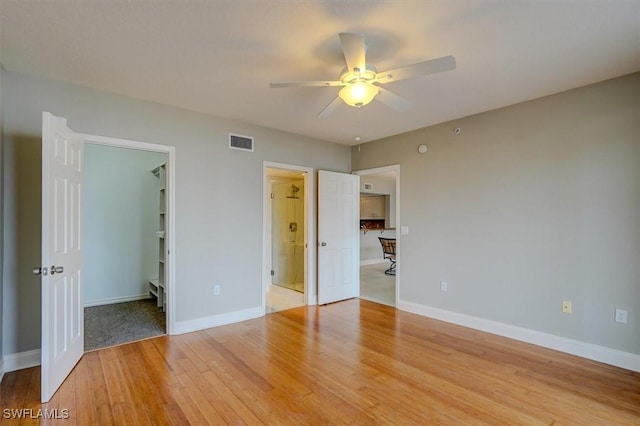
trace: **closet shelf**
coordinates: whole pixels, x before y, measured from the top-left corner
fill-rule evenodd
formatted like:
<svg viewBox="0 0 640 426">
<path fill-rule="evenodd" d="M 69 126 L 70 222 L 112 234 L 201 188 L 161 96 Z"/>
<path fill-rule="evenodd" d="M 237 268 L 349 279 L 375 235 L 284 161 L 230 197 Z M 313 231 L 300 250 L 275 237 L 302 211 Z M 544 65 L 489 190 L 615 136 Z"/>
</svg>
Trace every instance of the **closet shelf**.
<svg viewBox="0 0 640 426">
<path fill-rule="evenodd" d="M 158 240 L 158 278 L 149 280 L 149 291 L 151 295 L 155 296 L 157 303 L 157 307 L 165 311 L 167 295 L 165 291 L 165 258 L 166 254 L 165 231 L 165 213 L 167 208 L 166 203 L 166 164 L 165 162 L 152 170 L 152 174 L 159 179 L 159 183 L 158 215 L 159 219 L 158 224 L 159 228 L 155 233 Z"/>
<path fill-rule="evenodd" d="M 149 292 L 154 296 L 157 298 L 159 293 L 160 285 L 157 279 L 155 279 L 149 281 Z"/>
</svg>

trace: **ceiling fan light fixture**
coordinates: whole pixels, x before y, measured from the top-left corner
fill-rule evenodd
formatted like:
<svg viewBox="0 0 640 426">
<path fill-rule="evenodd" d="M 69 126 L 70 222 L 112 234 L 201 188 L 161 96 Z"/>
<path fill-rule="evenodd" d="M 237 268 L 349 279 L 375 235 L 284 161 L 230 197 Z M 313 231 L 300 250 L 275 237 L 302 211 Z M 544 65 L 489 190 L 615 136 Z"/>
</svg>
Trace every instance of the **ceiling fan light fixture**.
<svg viewBox="0 0 640 426">
<path fill-rule="evenodd" d="M 379 92 L 378 88 L 372 84 L 362 81 L 356 81 L 342 88 L 339 92 L 339 97 L 348 105 L 356 107 L 361 107 L 371 102 Z"/>
<path fill-rule="evenodd" d="M 343 102 L 350 106 L 358 108 L 368 104 L 375 99 L 397 112 L 404 112 L 412 106 L 411 102 L 382 87 L 384 84 L 430 74 L 453 70 L 457 67 L 454 56 L 448 56 L 424 61 L 378 73 L 376 67 L 366 63 L 366 46 L 364 42 L 364 35 L 351 33 L 340 33 L 339 36 L 343 51 L 346 64 L 340 75 L 339 80 L 329 81 L 325 80 L 315 81 L 294 81 L 270 84 L 271 88 L 294 87 L 342 87 L 338 94 L 321 112 L 316 115 L 316 119 L 323 119 L 331 115 Z"/>
</svg>

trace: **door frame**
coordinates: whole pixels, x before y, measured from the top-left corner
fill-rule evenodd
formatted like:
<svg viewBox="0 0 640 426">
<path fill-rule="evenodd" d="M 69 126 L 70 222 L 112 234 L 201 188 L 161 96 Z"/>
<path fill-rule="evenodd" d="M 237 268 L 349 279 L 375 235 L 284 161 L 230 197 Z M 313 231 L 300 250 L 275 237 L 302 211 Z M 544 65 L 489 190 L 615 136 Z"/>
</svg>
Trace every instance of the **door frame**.
<svg viewBox="0 0 640 426">
<path fill-rule="evenodd" d="M 267 161 L 263 161 L 263 247 L 262 300 L 262 316 L 266 315 L 266 293 L 271 280 L 270 269 L 271 261 L 270 257 L 272 236 L 267 222 L 271 218 L 270 205 L 270 184 L 268 176 L 268 169 L 279 169 L 305 173 L 304 182 L 304 219 L 306 254 L 305 263 L 305 278 L 304 301 L 305 305 L 317 305 L 316 262 L 316 229 L 315 206 L 316 193 L 314 169 L 310 167 Z"/>
<path fill-rule="evenodd" d="M 176 295 L 175 280 L 176 271 L 175 264 L 175 242 L 176 238 L 175 223 L 175 174 L 176 156 L 175 147 L 171 146 L 130 140 L 96 135 L 77 133 L 87 143 L 115 147 L 163 153 L 167 155 L 166 162 L 167 167 L 166 182 L 167 195 L 166 199 L 168 216 L 166 224 L 166 233 L 168 241 L 166 249 L 167 253 L 165 266 L 166 268 L 165 274 L 166 274 L 165 290 L 168 294 L 168 301 L 166 310 L 167 324 L 167 334 L 171 335 L 175 333 L 176 328 L 175 309 L 175 293 Z"/>
<path fill-rule="evenodd" d="M 395 306 L 397 306 L 400 299 L 399 295 L 401 271 L 400 263 L 402 247 L 401 240 L 401 219 L 400 198 L 401 194 L 400 191 L 401 187 L 400 182 L 400 165 L 398 164 L 355 171 L 351 173 L 363 176 L 377 174 L 393 171 L 396 173 L 396 180 L 395 184 L 396 188 L 396 244 L 396 255 L 398 263 L 397 265 L 395 277 Z"/>
</svg>

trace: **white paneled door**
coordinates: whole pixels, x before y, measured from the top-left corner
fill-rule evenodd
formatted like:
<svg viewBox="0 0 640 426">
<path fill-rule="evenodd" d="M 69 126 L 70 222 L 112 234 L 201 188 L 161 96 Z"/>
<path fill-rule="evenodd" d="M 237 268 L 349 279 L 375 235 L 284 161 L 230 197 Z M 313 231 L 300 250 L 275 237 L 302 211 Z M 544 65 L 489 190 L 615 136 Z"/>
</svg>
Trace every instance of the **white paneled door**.
<svg viewBox="0 0 640 426">
<path fill-rule="evenodd" d="M 48 402 L 84 353 L 84 345 L 82 291 L 81 202 L 83 178 L 83 140 L 66 126 L 66 119 L 43 112 L 42 156 L 42 299 L 41 396 L 42 402 Z"/>
<path fill-rule="evenodd" d="M 325 304 L 359 296 L 359 176 L 355 175 L 323 171 L 319 171 L 318 178 L 318 304 Z"/>
</svg>

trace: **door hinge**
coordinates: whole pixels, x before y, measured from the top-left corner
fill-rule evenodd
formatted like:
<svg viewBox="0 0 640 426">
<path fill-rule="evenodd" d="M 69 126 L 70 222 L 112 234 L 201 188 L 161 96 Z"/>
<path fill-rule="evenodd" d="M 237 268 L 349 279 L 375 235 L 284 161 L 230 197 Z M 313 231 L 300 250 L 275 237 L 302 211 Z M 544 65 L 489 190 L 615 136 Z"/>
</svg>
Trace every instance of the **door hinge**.
<svg viewBox="0 0 640 426">
<path fill-rule="evenodd" d="M 275 271 L 273 270 L 271 270 L 270 273 L 271 276 L 274 276 L 275 275 Z"/>
</svg>

